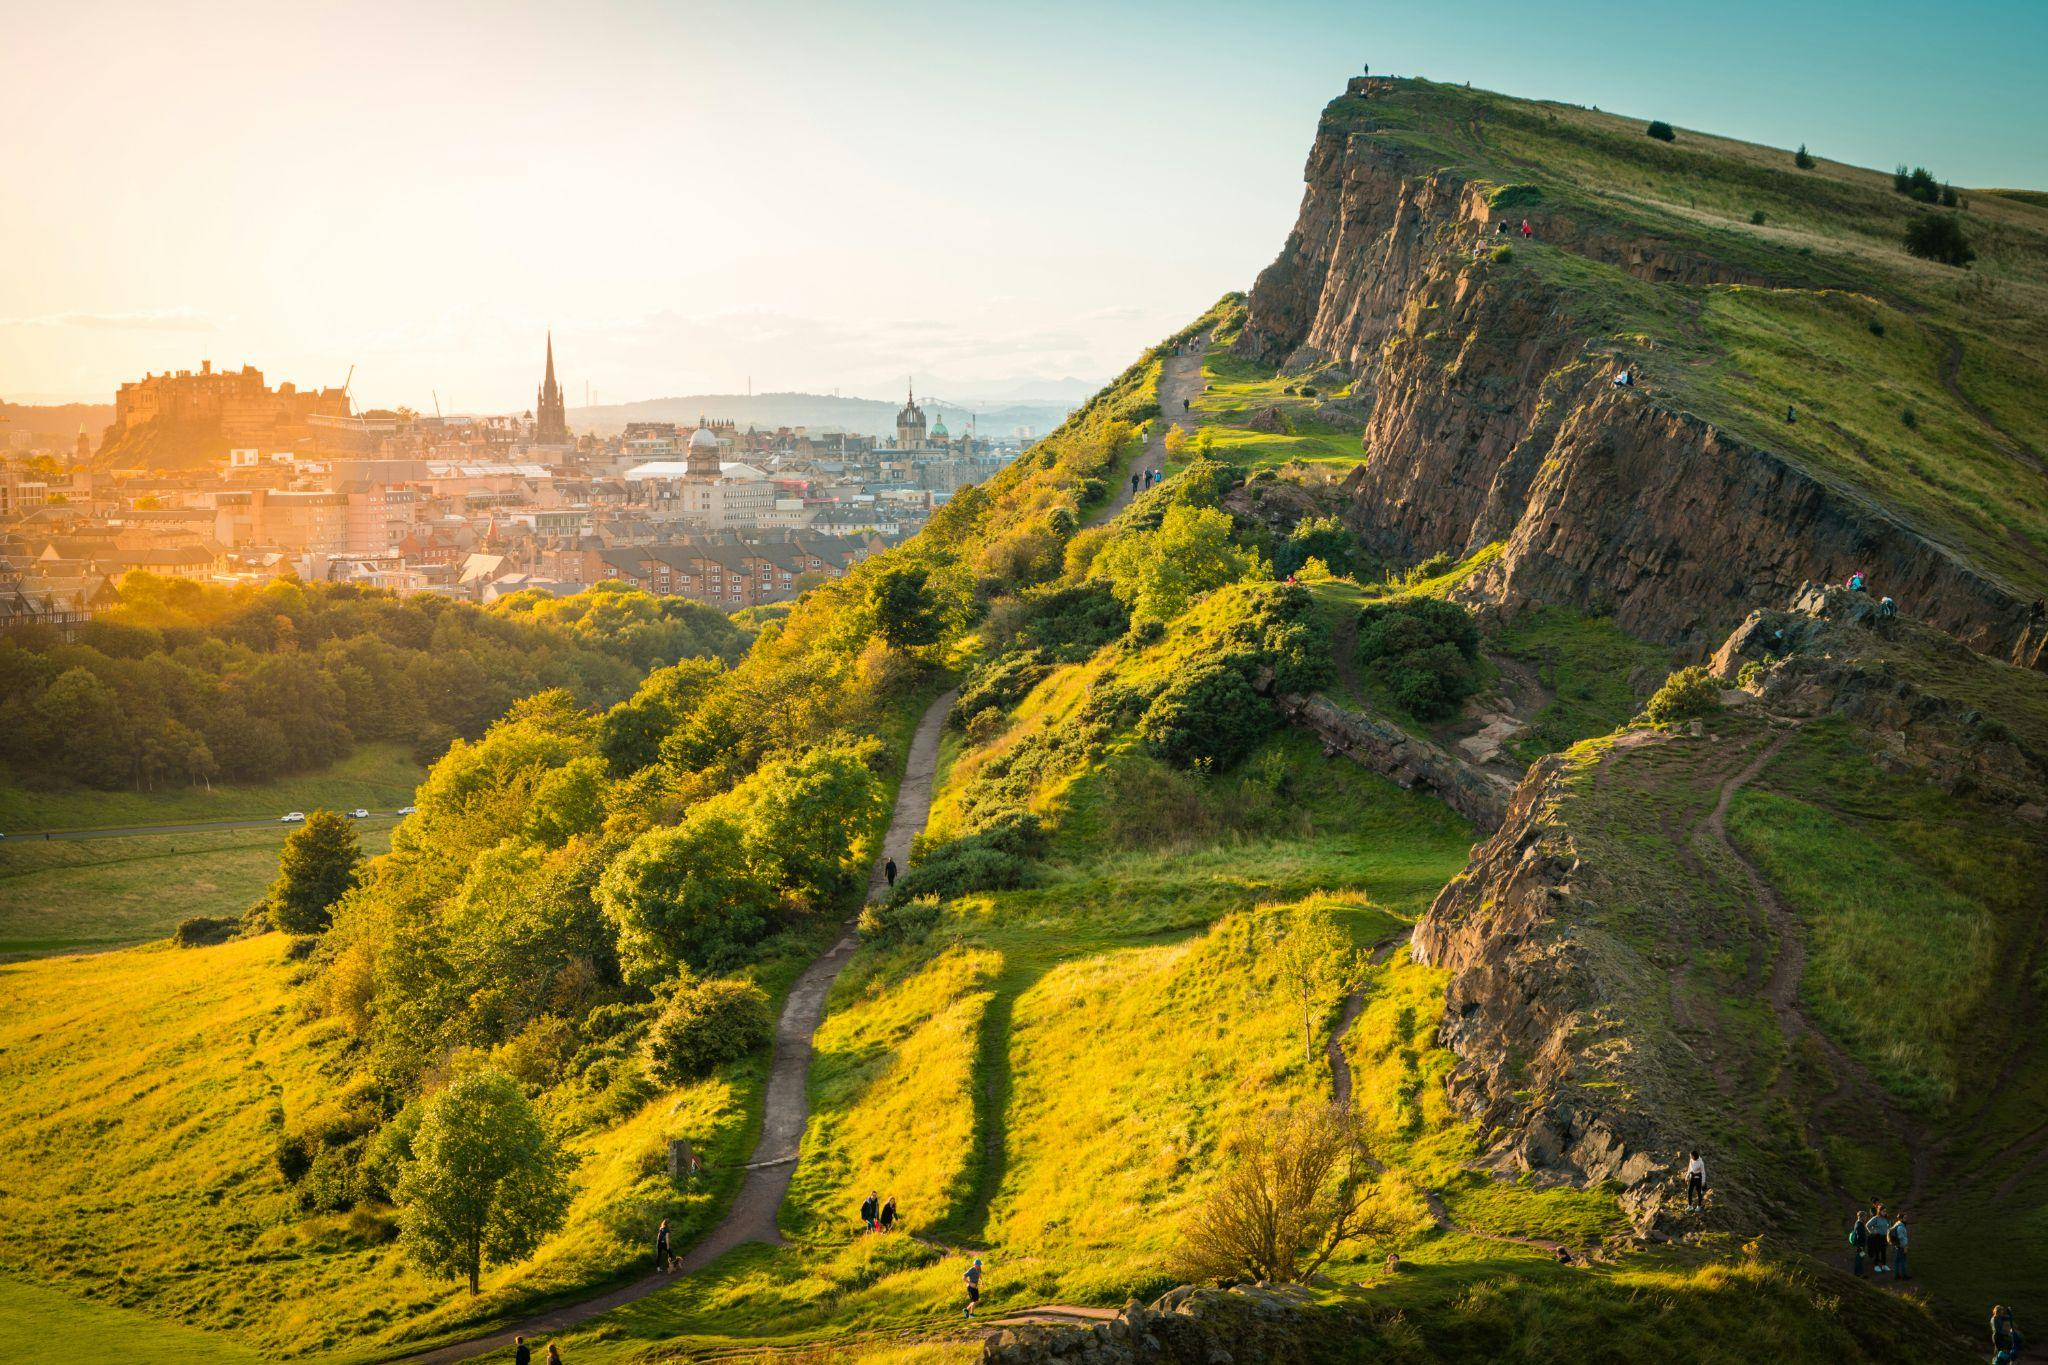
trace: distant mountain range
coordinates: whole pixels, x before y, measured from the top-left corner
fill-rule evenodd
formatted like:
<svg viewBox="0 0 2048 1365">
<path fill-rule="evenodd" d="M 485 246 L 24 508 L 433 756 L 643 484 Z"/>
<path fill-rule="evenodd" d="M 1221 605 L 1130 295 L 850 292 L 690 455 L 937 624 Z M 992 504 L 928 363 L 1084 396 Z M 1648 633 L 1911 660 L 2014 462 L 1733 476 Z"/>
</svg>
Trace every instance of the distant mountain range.
<svg viewBox="0 0 2048 1365">
<path fill-rule="evenodd" d="M 690 395 L 569 409 L 568 418 L 571 429 L 607 435 L 619 432 L 630 422 L 656 421 L 695 422 L 699 416 L 767 429 L 785 426 L 838 430 L 874 436 L 892 435 L 901 402 L 794 392 L 779 393 Z M 984 407 L 938 399 L 919 399 L 929 421 L 943 420 L 957 434 L 974 421 L 984 437 L 1009 436 L 1024 426 L 1036 437 L 1054 428 L 1077 404 L 1068 400 L 998 400 Z"/>
</svg>

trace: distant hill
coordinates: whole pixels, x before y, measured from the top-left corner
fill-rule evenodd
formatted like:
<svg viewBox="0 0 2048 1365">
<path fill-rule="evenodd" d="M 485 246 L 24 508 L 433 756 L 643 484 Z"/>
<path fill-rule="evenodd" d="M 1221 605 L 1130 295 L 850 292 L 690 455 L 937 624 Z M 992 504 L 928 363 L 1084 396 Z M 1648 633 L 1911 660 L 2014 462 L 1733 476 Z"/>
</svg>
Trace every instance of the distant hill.
<svg viewBox="0 0 2048 1365">
<path fill-rule="evenodd" d="M 23 432 L 42 437 L 55 437 L 68 445 L 82 426 L 96 447 L 103 432 L 112 422 L 114 413 L 113 404 L 74 403 L 51 405 L 13 404 L 0 399 L 0 434 Z"/>
<path fill-rule="evenodd" d="M 901 404 L 895 401 L 792 392 L 779 393 L 690 395 L 569 409 L 569 423 L 573 429 L 607 435 L 621 431 L 628 422 L 651 421 L 694 422 L 701 416 L 765 428 L 802 426 L 880 436 L 893 435 L 895 418 Z M 974 419 L 985 436 L 1009 435 L 1022 425 L 1041 435 L 1059 424 L 1075 405 L 1064 401 L 1010 401 L 980 409 L 942 400 L 920 400 L 929 420 L 941 418 L 957 432 Z"/>
</svg>

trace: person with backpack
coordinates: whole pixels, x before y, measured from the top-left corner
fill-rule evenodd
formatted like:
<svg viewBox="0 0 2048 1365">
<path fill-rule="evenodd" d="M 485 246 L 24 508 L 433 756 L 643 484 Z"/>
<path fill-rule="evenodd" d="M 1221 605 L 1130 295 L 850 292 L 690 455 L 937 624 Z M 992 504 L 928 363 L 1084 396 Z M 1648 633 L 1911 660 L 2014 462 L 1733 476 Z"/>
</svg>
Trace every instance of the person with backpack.
<svg viewBox="0 0 2048 1365">
<path fill-rule="evenodd" d="M 963 1275 L 966 1299 L 964 1317 L 972 1319 L 979 1300 L 982 1275 L 982 1266 L 980 1257 L 976 1256 Z"/>
<path fill-rule="evenodd" d="M 892 1232 L 897 1219 L 897 1211 L 896 1202 L 892 1194 L 882 1206 L 879 1215 L 879 1222 L 880 1230 L 885 1233 Z"/>
<path fill-rule="evenodd" d="M 1888 1240 L 1890 1221 L 1884 1213 L 1884 1205 L 1876 1203 L 1866 1225 L 1866 1241 L 1871 1263 L 1873 1275 L 1887 1273 L 1889 1269 Z"/>
<path fill-rule="evenodd" d="M 1698 1212 L 1703 1210 L 1706 1187 L 1706 1168 L 1698 1150 L 1693 1149 L 1687 1167 L 1687 1202 L 1689 1211 Z"/>
<path fill-rule="evenodd" d="M 872 1193 L 861 1203 L 859 1211 L 864 1230 L 874 1230 L 879 1216 L 879 1199 L 876 1193 Z"/>
<path fill-rule="evenodd" d="M 1858 593 L 1865 591 L 1865 575 L 1860 571 L 1855 571 L 1849 576 L 1845 585 L 1849 592 Z"/>
<path fill-rule="evenodd" d="M 1908 1270 L 1908 1253 L 1909 1239 L 1905 1213 L 1901 1210 L 1893 1220 L 1888 1235 L 1892 1254 L 1893 1272 L 1897 1281 L 1903 1281 L 1910 1278 Z"/>
<path fill-rule="evenodd" d="M 1860 1278 L 1864 1274 L 1868 1235 L 1866 1212 L 1859 1210 L 1856 1214 L 1848 1239 L 1853 1256 L 1852 1274 Z"/>
</svg>

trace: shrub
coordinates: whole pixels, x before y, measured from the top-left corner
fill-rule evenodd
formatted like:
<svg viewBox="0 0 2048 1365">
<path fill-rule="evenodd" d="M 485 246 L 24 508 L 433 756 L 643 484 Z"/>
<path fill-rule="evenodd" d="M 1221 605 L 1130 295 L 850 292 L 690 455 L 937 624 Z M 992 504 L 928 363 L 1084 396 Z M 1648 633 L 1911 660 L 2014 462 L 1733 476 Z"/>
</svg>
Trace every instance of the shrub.
<svg viewBox="0 0 2048 1365">
<path fill-rule="evenodd" d="M 1660 120 L 1653 120 L 1647 126 L 1645 130 L 1647 136 L 1668 143 L 1675 141 L 1675 131 L 1667 122 Z"/>
<path fill-rule="evenodd" d="M 1673 672 L 1645 705 L 1643 717 L 1654 724 L 1664 726 L 1715 713 L 1720 709 L 1719 700 L 1724 684 L 1704 667 L 1695 665 Z"/>
<path fill-rule="evenodd" d="M 1184 672 L 1154 700 L 1139 723 L 1139 734 L 1163 759 L 1181 768 L 1207 767 L 1216 770 L 1227 768 L 1244 756 L 1278 723 L 1272 708 L 1254 690 L 1241 669 L 1229 663 L 1211 661 Z"/>
<path fill-rule="evenodd" d="M 1886 335 L 1886 326 L 1882 320 L 1874 318 L 1868 324 L 1868 330 L 1873 336 L 1882 337 Z"/>
<path fill-rule="evenodd" d="M 667 1084 L 679 1084 L 704 1077 L 722 1065 L 745 1056 L 770 1042 L 773 1035 L 773 1020 L 767 995 L 758 986 L 736 979 L 697 980 L 684 976 L 647 1032 L 644 1049 L 650 1072 Z"/>
<path fill-rule="evenodd" d="M 1957 214 L 1922 214 L 1914 217 L 1907 225 L 1903 242 L 1910 255 L 1965 269 L 1978 255 L 1969 244 Z"/>
<path fill-rule="evenodd" d="M 1794 154 L 1794 163 L 1797 168 L 1804 170 L 1812 170 L 1816 165 L 1816 161 L 1808 152 L 1806 145 L 1802 143 Z"/>
<path fill-rule="evenodd" d="M 298 1186 L 298 1199 L 301 1208 L 311 1212 L 336 1213 L 349 1211 L 356 1202 L 356 1178 L 354 1164 L 347 1148 L 322 1148 L 314 1158 Z"/>
<path fill-rule="evenodd" d="M 1918 425 L 1918 418 L 1916 410 L 1909 405 L 1901 410 L 1901 422 L 1909 429 L 1916 429 Z"/>
<path fill-rule="evenodd" d="M 1923 203 L 1934 204 L 1941 201 L 1943 188 L 1924 167 L 1915 167 L 1910 172 L 1902 165 L 1895 170 L 1894 183 L 1896 192 Z"/>
<path fill-rule="evenodd" d="M 940 902 L 935 895 L 922 895 L 913 900 L 884 904 L 870 904 L 863 909 L 857 921 L 857 930 L 862 940 L 884 946 L 891 946 L 920 942 L 936 925 L 940 917 Z"/>
<path fill-rule="evenodd" d="M 1051 666 L 1035 648 L 999 657 L 975 671 L 964 688 L 947 721 L 957 729 L 965 730 L 986 712 L 1006 712 L 1051 671 Z"/>
<path fill-rule="evenodd" d="M 1044 839 L 1038 817 L 1014 806 L 980 813 L 977 825 L 967 833 L 920 851 L 914 864 L 896 883 L 891 900 L 897 906 L 926 897 L 939 901 L 979 891 L 1015 889 L 1028 883 L 1033 861 Z"/>
<path fill-rule="evenodd" d="M 1449 714 L 1478 688 L 1478 628 L 1469 611 L 1460 605 L 1436 598 L 1420 597 L 1369 606 L 1360 613 L 1358 657 L 1370 678 L 1389 692 L 1397 704 L 1420 720 L 1436 719 Z"/>
<path fill-rule="evenodd" d="M 1496 187 L 1487 194 L 1486 201 L 1490 208 L 1505 210 L 1533 204 L 1541 201 L 1544 195 L 1538 186 L 1527 184 L 1510 184 Z"/>
<path fill-rule="evenodd" d="M 1763 210 L 1754 210 L 1750 216 L 1750 223 L 1753 225 L 1764 225 L 1768 219 Z"/>
<path fill-rule="evenodd" d="M 1296 523 L 1287 536 L 1276 542 L 1273 553 L 1275 573 L 1282 575 L 1297 574 L 1310 558 L 1321 559 L 1333 574 L 1348 575 L 1353 569 L 1358 546 L 1358 538 L 1335 517 L 1307 517 Z"/>
<path fill-rule="evenodd" d="M 174 940 L 178 947 L 187 948 L 219 944 L 235 936 L 240 927 L 240 920 L 230 917 L 194 916 L 180 921 L 174 933 Z"/>
<path fill-rule="evenodd" d="M 1044 588 L 1025 594 L 1022 600 L 1028 613 L 1016 628 L 1016 640 L 1019 645 L 1046 651 L 1055 662 L 1074 662 L 1087 658 L 1098 649 L 1123 635 L 1129 626 L 1129 611 L 1110 589 L 1097 581 L 1072 586 Z"/>
<path fill-rule="evenodd" d="M 1511 245 L 1504 243 L 1497 243 L 1488 252 L 1486 258 L 1490 263 L 1497 264 L 1504 263 L 1512 259 L 1513 251 Z"/>
<path fill-rule="evenodd" d="M 307 1142 L 297 1134 L 286 1133 L 279 1136 L 275 1147 L 274 1158 L 278 1171 L 287 1185 L 295 1185 L 303 1178 L 312 1164 L 313 1154 Z"/>
</svg>

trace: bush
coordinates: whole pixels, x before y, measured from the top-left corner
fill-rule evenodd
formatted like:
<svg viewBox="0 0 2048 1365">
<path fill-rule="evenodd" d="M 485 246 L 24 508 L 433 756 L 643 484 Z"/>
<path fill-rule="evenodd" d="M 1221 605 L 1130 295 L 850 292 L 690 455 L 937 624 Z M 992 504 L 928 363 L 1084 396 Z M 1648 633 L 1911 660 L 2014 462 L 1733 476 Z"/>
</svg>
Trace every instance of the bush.
<svg viewBox="0 0 2048 1365">
<path fill-rule="evenodd" d="M 1764 225 L 1767 220 L 1766 214 L 1761 210 L 1754 210 L 1750 216 L 1750 223 L 1753 225 Z"/>
<path fill-rule="evenodd" d="M 1957 214 L 1922 214 L 1914 217 L 1907 225 L 1903 242 L 1910 255 L 1965 269 L 1978 255 L 1969 244 Z"/>
<path fill-rule="evenodd" d="M 975 671 L 962 691 L 947 723 L 963 731 L 985 713 L 1007 711 L 1053 670 L 1037 649 L 1028 649 L 1017 653 L 998 657 Z"/>
<path fill-rule="evenodd" d="M 1371 680 L 1388 691 L 1396 703 L 1417 719 L 1430 720 L 1448 715 L 1479 688 L 1478 628 L 1469 611 L 1460 605 L 1436 598 L 1421 597 L 1370 606 L 1361 611 L 1357 655 Z"/>
<path fill-rule="evenodd" d="M 1910 429 L 1917 429 L 1918 423 L 1918 416 L 1916 410 L 1908 406 L 1901 410 L 1901 420 L 1903 425 Z"/>
<path fill-rule="evenodd" d="M 1644 706 L 1643 718 L 1654 724 L 1664 726 L 1713 714 L 1720 709 L 1719 699 L 1724 684 L 1704 667 L 1695 665 L 1674 672 Z"/>
<path fill-rule="evenodd" d="M 313 1154 L 307 1142 L 296 1134 L 284 1133 L 277 1140 L 274 1157 L 278 1171 L 287 1185 L 296 1185 L 306 1174 L 312 1164 Z"/>
<path fill-rule="evenodd" d="M 883 946 L 892 946 L 921 942 L 940 919 L 940 903 L 935 895 L 923 895 L 913 900 L 884 904 L 870 904 L 863 909 L 857 921 L 857 932 L 864 941 Z"/>
<path fill-rule="evenodd" d="M 1527 184 L 1510 184 L 1497 187 L 1488 193 L 1486 201 L 1490 208 L 1505 210 L 1527 206 L 1541 201 L 1544 195 L 1538 186 Z"/>
<path fill-rule="evenodd" d="M 745 1056 L 772 1041 L 774 1025 L 767 995 L 758 986 L 736 979 L 695 980 L 685 976 L 649 1029 L 644 1046 L 649 1069 L 656 1078 L 673 1085 L 704 1077 L 722 1065 Z"/>
<path fill-rule="evenodd" d="M 1667 122 L 1660 120 L 1653 120 L 1647 126 L 1645 130 L 1647 136 L 1668 143 L 1675 141 L 1675 131 Z"/>
<path fill-rule="evenodd" d="M 220 944 L 235 936 L 240 927 L 240 920 L 230 917 L 195 916 L 180 921 L 174 933 L 174 940 L 178 947 L 187 948 Z"/>
<path fill-rule="evenodd" d="M 1016 625 L 1016 643 L 1044 651 L 1056 662 L 1076 662 L 1091 656 L 1096 650 L 1122 636 L 1129 627 L 1129 611 L 1103 583 L 1091 582 L 1074 586 L 1043 588 L 1023 595 L 1022 603 L 1027 615 Z"/>
<path fill-rule="evenodd" d="M 298 1197 L 301 1208 L 310 1212 L 337 1213 L 349 1211 L 356 1202 L 356 1182 L 354 1165 L 348 1150 L 343 1148 L 323 1148 L 313 1160 L 298 1185 Z"/>
<path fill-rule="evenodd" d="M 1902 165 L 1895 170 L 1894 183 L 1896 192 L 1923 203 L 1934 204 L 1941 202 L 1943 187 L 1924 167 L 1915 167 L 1910 172 Z"/>
<path fill-rule="evenodd" d="M 1139 735 L 1165 760 L 1180 768 L 1226 769 L 1243 757 L 1278 723 L 1273 709 L 1255 691 L 1241 669 L 1227 662 L 1212 661 L 1196 666 L 1180 676 L 1154 700 L 1139 723 Z"/>
<path fill-rule="evenodd" d="M 1797 168 L 1804 170 L 1813 170 L 1817 163 L 1808 151 L 1806 145 L 1802 143 L 1794 154 L 1794 163 Z"/>
<path fill-rule="evenodd" d="M 1275 543 L 1273 553 L 1275 573 L 1283 576 L 1298 573 L 1310 559 L 1320 559 L 1334 575 L 1348 576 L 1354 568 L 1358 550 L 1358 538 L 1335 517 L 1305 517 L 1294 526 L 1288 535 Z"/>
<path fill-rule="evenodd" d="M 1029 882 L 1033 861 L 1044 839 L 1038 817 L 1015 807 L 983 813 L 977 826 L 968 833 L 920 851 L 915 863 L 897 882 L 890 900 L 899 906 L 926 897 L 939 901 L 979 891 L 1015 889 Z"/>
</svg>

